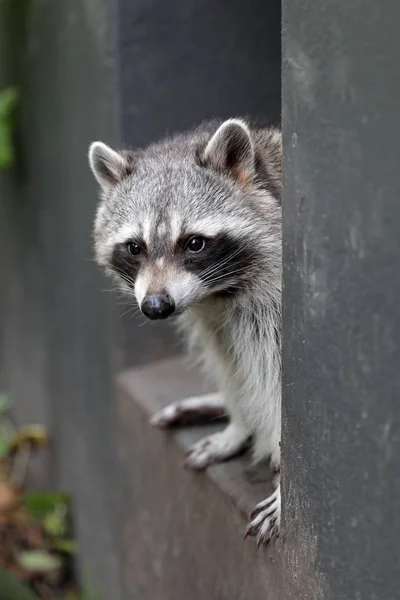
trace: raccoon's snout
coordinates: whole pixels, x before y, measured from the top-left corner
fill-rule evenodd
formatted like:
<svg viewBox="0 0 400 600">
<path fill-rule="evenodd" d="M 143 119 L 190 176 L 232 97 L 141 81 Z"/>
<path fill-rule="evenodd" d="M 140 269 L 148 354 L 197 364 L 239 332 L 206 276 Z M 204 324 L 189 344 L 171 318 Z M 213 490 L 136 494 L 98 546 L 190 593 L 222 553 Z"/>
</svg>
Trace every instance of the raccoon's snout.
<svg viewBox="0 0 400 600">
<path fill-rule="evenodd" d="M 141 305 L 141 310 L 145 316 L 152 320 L 163 319 L 167 318 L 174 313 L 175 309 L 175 304 L 172 298 L 166 293 L 162 294 L 150 294 L 145 297 Z"/>
</svg>

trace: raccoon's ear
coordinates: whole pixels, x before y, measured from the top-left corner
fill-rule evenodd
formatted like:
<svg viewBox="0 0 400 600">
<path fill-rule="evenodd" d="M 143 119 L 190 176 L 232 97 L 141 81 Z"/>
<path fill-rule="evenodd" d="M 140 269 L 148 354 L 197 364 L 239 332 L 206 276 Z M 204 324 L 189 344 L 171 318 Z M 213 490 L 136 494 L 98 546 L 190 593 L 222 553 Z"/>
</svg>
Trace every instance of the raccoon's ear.
<svg viewBox="0 0 400 600">
<path fill-rule="evenodd" d="M 89 148 L 89 163 L 92 171 L 96 179 L 102 188 L 106 190 L 118 183 L 128 171 L 128 162 L 126 157 L 111 148 L 102 142 L 96 141 L 91 144 Z"/>
<path fill-rule="evenodd" d="M 203 161 L 217 170 L 224 172 L 228 172 L 241 182 L 246 183 L 252 176 L 255 169 L 255 152 L 250 130 L 244 121 L 237 119 L 229 119 L 223 123 L 209 141 L 205 149 L 203 156 Z"/>
</svg>

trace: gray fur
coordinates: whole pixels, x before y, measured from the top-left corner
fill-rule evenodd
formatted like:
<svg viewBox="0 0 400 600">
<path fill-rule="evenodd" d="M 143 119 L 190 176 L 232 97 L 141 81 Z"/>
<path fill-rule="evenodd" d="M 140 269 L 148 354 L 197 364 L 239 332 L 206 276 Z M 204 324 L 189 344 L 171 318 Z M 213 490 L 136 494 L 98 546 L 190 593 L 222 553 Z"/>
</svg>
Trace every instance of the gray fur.
<svg viewBox="0 0 400 600">
<path fill-rule="evenodd" d="M 168 139 L 142 150 L 115 153 L 94 142 L 90 150 L 91 167 L 102 188 L 102 197 L 97 214 L 94 231 L 96 257 L 99 263 L 116 276 L 124 290 L 132 295 L 140 305 L 148 289 L 167 290 L 177 304 L 179 326 L 193 347 L 200 349 L 207 372 L 212 374 L 222 394 L 231 418 L 229 450 L 224 453 L 218 437 L 218 452 L 205 458 L 203 445 L 201 461 L 198 452 L 193 455 L 202 465 L 235 453 L 250 434 L 254 436 L 254 455 L 256 460 L 270 459 L 277 470 L 280 465 L 281 402 L 281 282 L 282 260 L 281 237 L 281 133 L 274 128 L 258 128 L 242 120 L 233 119 L 226 122 L 208 122 L 194 131 Z M 238 262 L 231 272 L 221 274 L 224 264 L 221 260 L 199 273 L 186 269 L 184 255 L 180 259 L 174 245 L 184 234 L 196 234 L 212 238 L 225 235 L 235 245 L 237 257 L 228 257 L 224 263 L 239 259 L 241 253 L 249 259 L 245 265 Z M 135 275 L 114 268 L 112 260 L 116 245 L 138 239 L 146 248 L 146 256 L 136 268 Z M 258 535 L 259 541 L 267 541 L 278 532 L 280 519 L 279 481 L 273 500 L 276 511 L 260 511 L 249 527 L 249 533 Z"/>
</svg>

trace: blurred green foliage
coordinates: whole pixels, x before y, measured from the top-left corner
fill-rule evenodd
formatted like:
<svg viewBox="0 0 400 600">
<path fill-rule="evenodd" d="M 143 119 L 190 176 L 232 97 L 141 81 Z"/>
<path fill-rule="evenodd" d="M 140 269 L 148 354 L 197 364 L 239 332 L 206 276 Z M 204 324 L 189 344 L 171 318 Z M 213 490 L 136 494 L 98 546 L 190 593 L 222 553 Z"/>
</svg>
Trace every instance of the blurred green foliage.
<svg viewBox="0 0 400 600">
<path fill-rule="evenodd" d="M 13 136 L 14 130 L 14 117 L 15 111 L 18 101 L 18 93 L 15 87 L 10 87 L 0 92 L 0 168 L 7 168 L 13 165 L 15 161 L 15 152 Z"/>
<path fill-rule="evenodd" d="M 0 569 L 0 600 L 38 600 L 36 595 L 24 584 L 20 582 L 16 575 L 4 569 Z"/>
<path fill-rule="evenodd" d="M 13 481 L 13 464 L 19 453 L 29 447 L 31 452 L 43 446 L 48 437 L 43 427 L 28 425 L 16 428 L 9 414 L 11 403 L 7 395 L 0 393 L 0 526 L 6 526 L 15 533 L 2 541 L 3 547 L 0 546 L 0 560 L 7 568 L 0 567 L 0 600 L 40 600 L 42 596 L 36 586 L 35 581 L 52 583 L 58 586 L 67 565 L 70 563 L 70 556 L 77 553 L 77 542 L 69 537 L 70 529 L 71 503 L 69 495 L 57 492 L 23 492 L 22 488 Z M 56 597 L 65 600 L 101 600 L 101 596 L 88 585 L 79 593 L 74 581 L 69 581 L 64 590 L 64 584 Z M 24 573 L 23 579 L 27 582 L 19 580 L 20 573 Z"/>
</svg>

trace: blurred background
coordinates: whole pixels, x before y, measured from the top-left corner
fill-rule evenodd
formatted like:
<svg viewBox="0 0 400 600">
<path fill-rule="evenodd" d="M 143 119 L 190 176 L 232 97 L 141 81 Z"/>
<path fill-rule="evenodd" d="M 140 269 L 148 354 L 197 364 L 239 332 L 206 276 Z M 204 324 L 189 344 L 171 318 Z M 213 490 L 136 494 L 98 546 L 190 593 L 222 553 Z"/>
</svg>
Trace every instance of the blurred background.
<svg viewBox="0 0 400 600">
<path fill-rule="evenodd" d="M 120 520 L 119 499 L 124 492 L 119 443 L 124 420 L 115 401 L 115 375 L 122 371 L 180 354 L 181 348 L 169 325 L 141 323 L 115 295 L 93 261 L 91 230 L 98 192 L 87 164 L 88 144 L 98 139 L 115 146 L 142 146 L 172 132 L 187 129 L 208 118 L 247 115 L 271 122 L 280 122 L 281 90 L 281 20 L 279 0 L 200 0 L 196 1 L 130 0 L 0 0 L 0 375 L 2 438 L 0 502 L 0 565 L 29 585 L 36 597 L 98 600 L 140 597 L 122 582 L 123 548 L 136 533 Z M 0 598 L 29 598 L 6 575 L 2 570 Z M 157 568 L 150 572 L 137 574 L 144 597 L 153 598 L 151 581 Z M 144 458 L 137 452 L 130 463 L 133 474 Z M 142 501 L 139 490 L 130 509 L 134 515 Z"/>
</svg>

